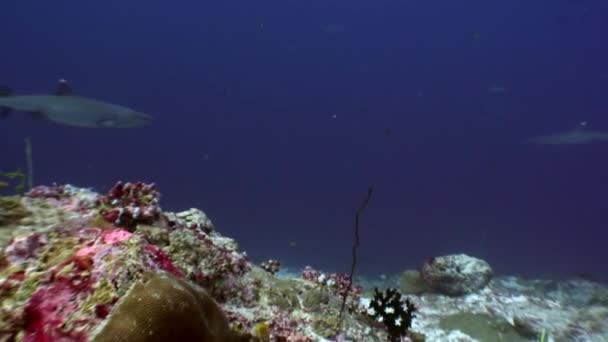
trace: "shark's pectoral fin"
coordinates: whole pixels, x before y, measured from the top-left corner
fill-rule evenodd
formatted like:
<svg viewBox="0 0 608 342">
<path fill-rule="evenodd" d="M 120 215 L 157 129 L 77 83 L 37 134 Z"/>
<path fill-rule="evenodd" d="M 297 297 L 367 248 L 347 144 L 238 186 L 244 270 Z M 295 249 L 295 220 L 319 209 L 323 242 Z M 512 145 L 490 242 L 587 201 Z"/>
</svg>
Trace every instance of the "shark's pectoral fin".
<svg viewBox="0 0 608 342">
<path fill-rule="evenodd" d="M 32 112 L 29 112 L 31 118 L 35 120 L 40 120 L 47 119 L 47 115 L 42 112 L 36 111 Z"/>
<path fill-rule="evenodd" d="M 73 94 L 72 89 L 67 80 L 61 78 L 58 82 L 55 93 L 55 95 L 60 96 L 68 96 Z"/>
<path fill-rule="evenodd" d="M 103 119 L 98 121 L 97 122 L 97 126 L 100 127 L 108 128 L 115 127 L 117 123 L 115 120 L 111 119 Z"/>
</svg>

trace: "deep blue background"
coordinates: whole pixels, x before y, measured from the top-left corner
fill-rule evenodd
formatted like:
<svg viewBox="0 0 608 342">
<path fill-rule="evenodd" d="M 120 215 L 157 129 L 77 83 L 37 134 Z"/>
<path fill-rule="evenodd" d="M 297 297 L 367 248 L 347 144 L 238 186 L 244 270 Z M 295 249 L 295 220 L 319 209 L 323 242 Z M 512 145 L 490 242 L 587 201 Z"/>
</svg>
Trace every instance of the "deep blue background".
<svg viewBox="0 0 608 342">
<path fill-rule="evenodd" d="M 428 257 L 448 253 L 464 252 L 487 259 L 497 272 L 544 276 L 589 273 L 608 276 L 608 144 L 540 146 L 523 143 L 529 137 L 569 130 L 585 119 L 593 130 L 608 130 L 608 3 L 604 1 L 447 1 L 398 0 L 166 1 L 17 1 L 3 3 L 0 15 L 0 81 L 21 94 L 52 92 L 56 79 L 67 78 L 79 94 L 133 107 L 156 116 L 155 125 L 143 129 L 103 130 L 64 127 L 16 115 L 0 123 L 0 169 L 23 167 L 23 138 L 28 135 L 33 140 L 36 183 L 66 182 L 103 191 L 119 179 L 155 181 L 162 192 L 164 209 L 203 208 L 223 234 L 235 237 L 256 261 L 274 256 L 297 267 L 308 263 L 325 269 L 348 270 L 353 216 L 369 185 L 375 188 L 374 197 L 363 217 L 360 271 L 374 274 L 414 267 Z M 502 94 L 488 91 L 493 84 L 506 87 Z"/>
</svg>

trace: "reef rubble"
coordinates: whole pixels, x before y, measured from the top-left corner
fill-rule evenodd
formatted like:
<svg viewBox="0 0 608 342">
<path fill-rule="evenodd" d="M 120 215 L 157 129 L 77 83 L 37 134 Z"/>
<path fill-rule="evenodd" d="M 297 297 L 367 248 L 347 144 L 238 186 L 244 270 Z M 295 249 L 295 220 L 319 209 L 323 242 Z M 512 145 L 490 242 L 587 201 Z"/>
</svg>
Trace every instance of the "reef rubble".
<svg viewBox="0 0 608 342">
<path fill-rule="evenodd" d="M 539 284 L 515 278 L 497 278 L 466 295 L 448 296 L 423 287 L 424 279 L 413 271 L 392 285 L 390 278 L 382 283 L 358 282 L 351 288 L 348 274 L 330 274 L 308 267 L 298 273 L 279 272 L 280 263 L 274 259 L 256 266 L 234 240 L 220 234 L 203 211 L 194 208 L 175 213 L 161 210 L 160 195 L 153 184 L 118 182 L 104 194 L 68 185 L 37 186 L 22 196 L 13 196 L 0 202 L 0 275 L 0 342 L 17 341 L 37 342 L 66 341 L 164 341 L 168 338 L 184 341 L 270 341 L 283 342 L 334 341 L 456 341 L 537 341 L 542 337 L 549 341 L 571 340 L 584 341 L 608 340 L 608 290 L 600 284 L 584 281 L 553 284 L 560 294 L 546 290 L 537 291 Z M 375 289 L 376 297 L 391 301 L 390 306 L 374 300 L 371 289 L 393 286 L 384 297 Z M 415 292 L 409 293 L 404 280 L 417 282 Z M 343 297 L 347 299 L 344 315 L 339 316 Z M 399 326 L 405 321 L 412 326 Z"/>
</svg>

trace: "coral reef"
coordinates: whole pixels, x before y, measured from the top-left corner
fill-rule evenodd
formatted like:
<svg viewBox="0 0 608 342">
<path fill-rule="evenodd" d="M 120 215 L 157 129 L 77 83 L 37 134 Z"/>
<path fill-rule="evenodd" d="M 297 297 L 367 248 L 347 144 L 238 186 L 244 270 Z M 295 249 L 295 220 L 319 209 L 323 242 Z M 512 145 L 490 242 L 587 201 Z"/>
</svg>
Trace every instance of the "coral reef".
<svg viewBox="0 0 608 342">
<path fill-rule="evenodd" d="M 23 196 L 11 198 L 10 209 L 19 208 L 19 215 L 8 215 L 12 225 L 2 231 L 0 263 L 0 340 L 49 341 L 162 340 L 169 336 L 192 340 L 219 341 L 259 340 L 276 341 L 315 341 L 320 338 L 310 322 L 326 335 L 339 335 L 339 329 L 326 328 L 336 314 L 336 305 L 348 279 L 337 275 L 331 276 L 327 294 L 333 300 L 317 305 L 319 312 L 304 312 L 300 304 L 305 293 L 318 288 L 319 284 L 298 278 L 281 279 L 251 263 L 235 241 L 219 234 L 202 210 L 192 209 L 178 213 L 163 212 L 159 205 L 160 195 L 152 184 L 119 182 L 104 195 L 67 185 L 37 186 Z M 354 313 L 349 319 L 349 330 L 352 336 L 370 335 L 375 332 L 367 327 L 363 316 Z"/>
<path fill-rule="evenodd" d="M 447 269 L 457 273 L 441 273 L 439 266 L 431 272 L 408 272 L 401 276 L 389 277 L 372 287 L 401 287 L 409 292 L 407 302 L 394 290 L 375 291 L 371 299 L 360 285 L 353 285 L 350 274 L 328 273 L 307 266 L 301 273 L 275 272 L 279 261 L 267 262 L 263 268 L 251 262 L 235 241 L 220 234 L 206 214 L 197 208 L 175 213 L 162 211 L 159 205 L 160 195 L 152 184 L 119 182 L 105 194 L 68 185 L 37 186 L 22 196 L 2 198 L 0 229 L 0 341 L 158 341 L 172 339 L 187 341 L 264 341 L 268 342 L 351 341 L 386 341 L 397 337 L 403 341 L 473 341 L 473 336 L 490 336 L 499 329 L 524 340 L 535 340 L 541 335 L 550 340 L 606 340 L 608 312 L 605 286 L 588 282 L 552 282 L 524 281 L 519 278 L 494 278 L 486 283 L 486 272 L 469 272 L 468 264 L 448 263 Z M 458 296 L 449 296 L 423 289 L 422 280 L 442 281 L 441 274 L 468 275 L 450 278 L 449 287 L 466 293 Z M 486 319 L 501 323 L 485 325 L 478 322 Z M 459 329 L 462 324 L 476 328 L 471 330 Z M 462 323 L 464 319 L 473 319 L 474 323 Z M 413 304 L 417 309 L 413 318 Z"/>
</svg>

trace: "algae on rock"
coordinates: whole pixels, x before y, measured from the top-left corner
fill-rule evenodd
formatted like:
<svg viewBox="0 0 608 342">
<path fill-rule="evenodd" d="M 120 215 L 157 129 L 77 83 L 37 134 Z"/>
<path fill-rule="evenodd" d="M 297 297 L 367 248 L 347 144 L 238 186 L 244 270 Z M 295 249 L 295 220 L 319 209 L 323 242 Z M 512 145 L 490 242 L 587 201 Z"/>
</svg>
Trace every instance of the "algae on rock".
<svg viewBox="0 0 608 342">
<path fill-rule="evenodd" d="M 418 295 L 426 292 L 430 292 L 431 290 L 421 277 L 419 271 L 413 270 L 406 270 L 401 274 L 399 279 L 400 291 L 402 294 L 413 295 Z"/>
<path fill-rule="evenodd" d="M 464 312 L 446 316 L 441 318 L 439 325 L 443 330 L 458 330 L 480 341 L 507 342 L 524 342 L 529 340 L 518 334 L 514 327 L 506 320 L 486 314 L 476 313 Z"/>
<path fill-rule="evenodd" d="M 0 226 L 8 225 L 16 223 L 20 220 L 28 215 L 29 213 L 22 204 L 20 196 L 7 196 L 3 197 L 0 197 Z"/>
<path fill-rule="evenodd" d="M 298 284 L 296 281 L 283 279 L 276 279 L 272 287 L 269 288 L 267 294 L 268 301 L 270 305 L 274 305 L 282 309 L 298 310 L 301 308 L 298 293 Z"/>
</svg>

